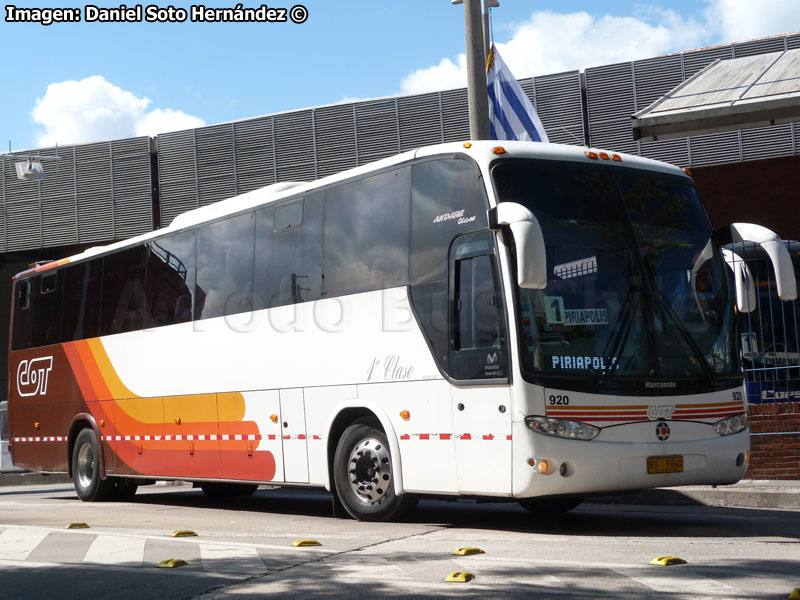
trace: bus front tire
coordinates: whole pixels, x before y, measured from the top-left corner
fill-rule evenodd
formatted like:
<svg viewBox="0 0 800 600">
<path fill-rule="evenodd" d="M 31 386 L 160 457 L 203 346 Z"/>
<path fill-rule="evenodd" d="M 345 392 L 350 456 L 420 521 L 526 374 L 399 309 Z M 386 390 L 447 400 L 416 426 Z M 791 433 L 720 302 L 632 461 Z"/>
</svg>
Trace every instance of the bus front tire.
<svg viewBox="0 0 800 600">
<path fill-rule="evenodd" d="M 96 437 L 92 429 L 86 428 L 79 433 L 75 441 L 71 458 L 74 487 L 79 498 L 86 502 L 110 500 L 115 495 L 116 481 L 112 478 L 100 479 L 100 455 Z"/>
<path fill-rule="evenodd" d="M 354 519 L 365 521 L 384 521 L 401 516 L 416 504 L 416 498 L 407 494 L 397 496 L 394 487 L 394 465 L 385 433 L 381 430 L 376 422 L 359 421 L 349 426 L 344 432 L 338 442 L 333 463 L 335 492 L 346 510 Z"/>
</svg>

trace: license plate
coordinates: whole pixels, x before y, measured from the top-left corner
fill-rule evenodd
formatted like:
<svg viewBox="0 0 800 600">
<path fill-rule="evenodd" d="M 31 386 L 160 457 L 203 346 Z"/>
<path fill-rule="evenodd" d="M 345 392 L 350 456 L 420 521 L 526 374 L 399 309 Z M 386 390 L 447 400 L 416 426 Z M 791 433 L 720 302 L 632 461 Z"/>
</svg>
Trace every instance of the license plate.
<svg viewBox="0 0 800 600">
<path fill-rule="evenodd" d="M 647 462 L 647 470 L 648 474 L 677 473 L 683 472 L 683 456 L 664 456 L 660 457 L 648 457 Z"/>
</svg>

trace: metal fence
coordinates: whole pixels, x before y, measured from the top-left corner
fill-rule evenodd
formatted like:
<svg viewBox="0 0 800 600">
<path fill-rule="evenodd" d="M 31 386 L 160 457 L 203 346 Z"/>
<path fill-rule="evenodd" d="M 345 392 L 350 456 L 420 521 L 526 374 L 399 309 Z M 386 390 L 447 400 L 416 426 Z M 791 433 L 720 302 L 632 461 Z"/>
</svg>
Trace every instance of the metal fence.
<svg viewBox="0 0 800 600">
<path fill-rule="evenodd" d="M 754 311 L 739 313 L 739 325 L 746 380 L 746 390 L 750 406 L 751 448 L 750 476 L 769 478 L 797 478 L 800 474 L 800 300 L 783 301 L 779 298 L 774 272 L 764 251 L 753 244 L 741 244 L 735 249 L 738 259 L 743 259 L 749 270 L 755 285 Z M 796 275 L 800 278 L 800 242 L 785 242 L 795 262 Z"/>
</svg>

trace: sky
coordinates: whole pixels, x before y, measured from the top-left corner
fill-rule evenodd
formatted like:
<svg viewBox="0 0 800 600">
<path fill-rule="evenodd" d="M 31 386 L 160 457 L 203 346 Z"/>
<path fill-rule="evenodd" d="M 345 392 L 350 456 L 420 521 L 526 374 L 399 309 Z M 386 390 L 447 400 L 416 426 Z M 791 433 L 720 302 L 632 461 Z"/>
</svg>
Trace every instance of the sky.
<svg viewBox="0 0 800 600">
<path fill-rule="evenodd" d="M 466 79 L 463 7 L 444 0 L 278 0 L 268 7 L 286 9 L 286 22 L 192 22 L 189 3 L 174 2 L 171 6 L 187 10 L 184 22 L 147 22 L 148 7 L 166 9 L 170 3 L 142 4 L 142 20 L 122 23 L 88 22 L 85 0 L 50 3 L 19 2 L 13 5 L 20 9 L 75 8 L 81 22 L 43 24 L 11 21 L 6 0 L 0 20 L 0 151 L 44 147 L 148 135 L 334 103 L 465 86 Z M 800 31 L 800 0 L 656 0 L 652 2 L 563 0 L 502 0 L 491 12 L 493 39 L 515 77 L 522 78 L 643 58 L 713 45 Z M 204 8 L 235 8 L 236 2 L 211 0 Z M 304 16 L 296 1 L 306 8 L 304 22 L 294 23 L 289 15 Z M 120 8 L 120 2 L 98 2 L 100 8 Z M 244 8 L 259 8 L 262 4 L 244 1 Z"/>
</svg>

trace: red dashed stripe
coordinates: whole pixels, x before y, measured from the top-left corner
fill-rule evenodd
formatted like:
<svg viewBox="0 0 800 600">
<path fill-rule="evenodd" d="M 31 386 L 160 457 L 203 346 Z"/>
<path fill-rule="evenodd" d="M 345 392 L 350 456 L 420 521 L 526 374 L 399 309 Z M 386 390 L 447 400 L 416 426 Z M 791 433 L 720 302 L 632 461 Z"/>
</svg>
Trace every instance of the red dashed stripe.
<svg viewBox="0 0 800 600">
<path fill-rule="evenodd" d="M 101 435 L 100 439 L 105 442 L 161 441 L 231 441 L 246 441 L 277 440 L 282 438 L 276 434 L 270 434 L 266 435 L 254 434 L 242 435 L 238 434 L 232 435 L 225 434 L 221 435 L 213 434 L 177 434 L 175 435 Z M 51 442 L 68 442 L 68 436 L 44 436 L 40 437 L 18 437 L 10 438 L 13 443 Z M 301 434 L 296 436 L 284 436 L 284 439 L 297 439 L 304 440 L 311 436 L 314 440 L 322 440 L 322 435 L 308 436 Z"/>
<path fill-rule="evenodd" d="M 431 433 L 416 433 L 412 434 L 402 434 L 399 440 L 406 441 L 416 439 L 428 441 L 437 439 L 446 441 L 452 438 L 463 440 L 481 440 L 492 441 L 496 439 L 510 441 L 512 440 L 512 435 L 508 434 L 503 439 L 503 436 L 496 436 L 492 433 L 486 434 L 477 434 L 467 433 L 459 434 L 441 433 L 437 434 Z"/>
</svg>

